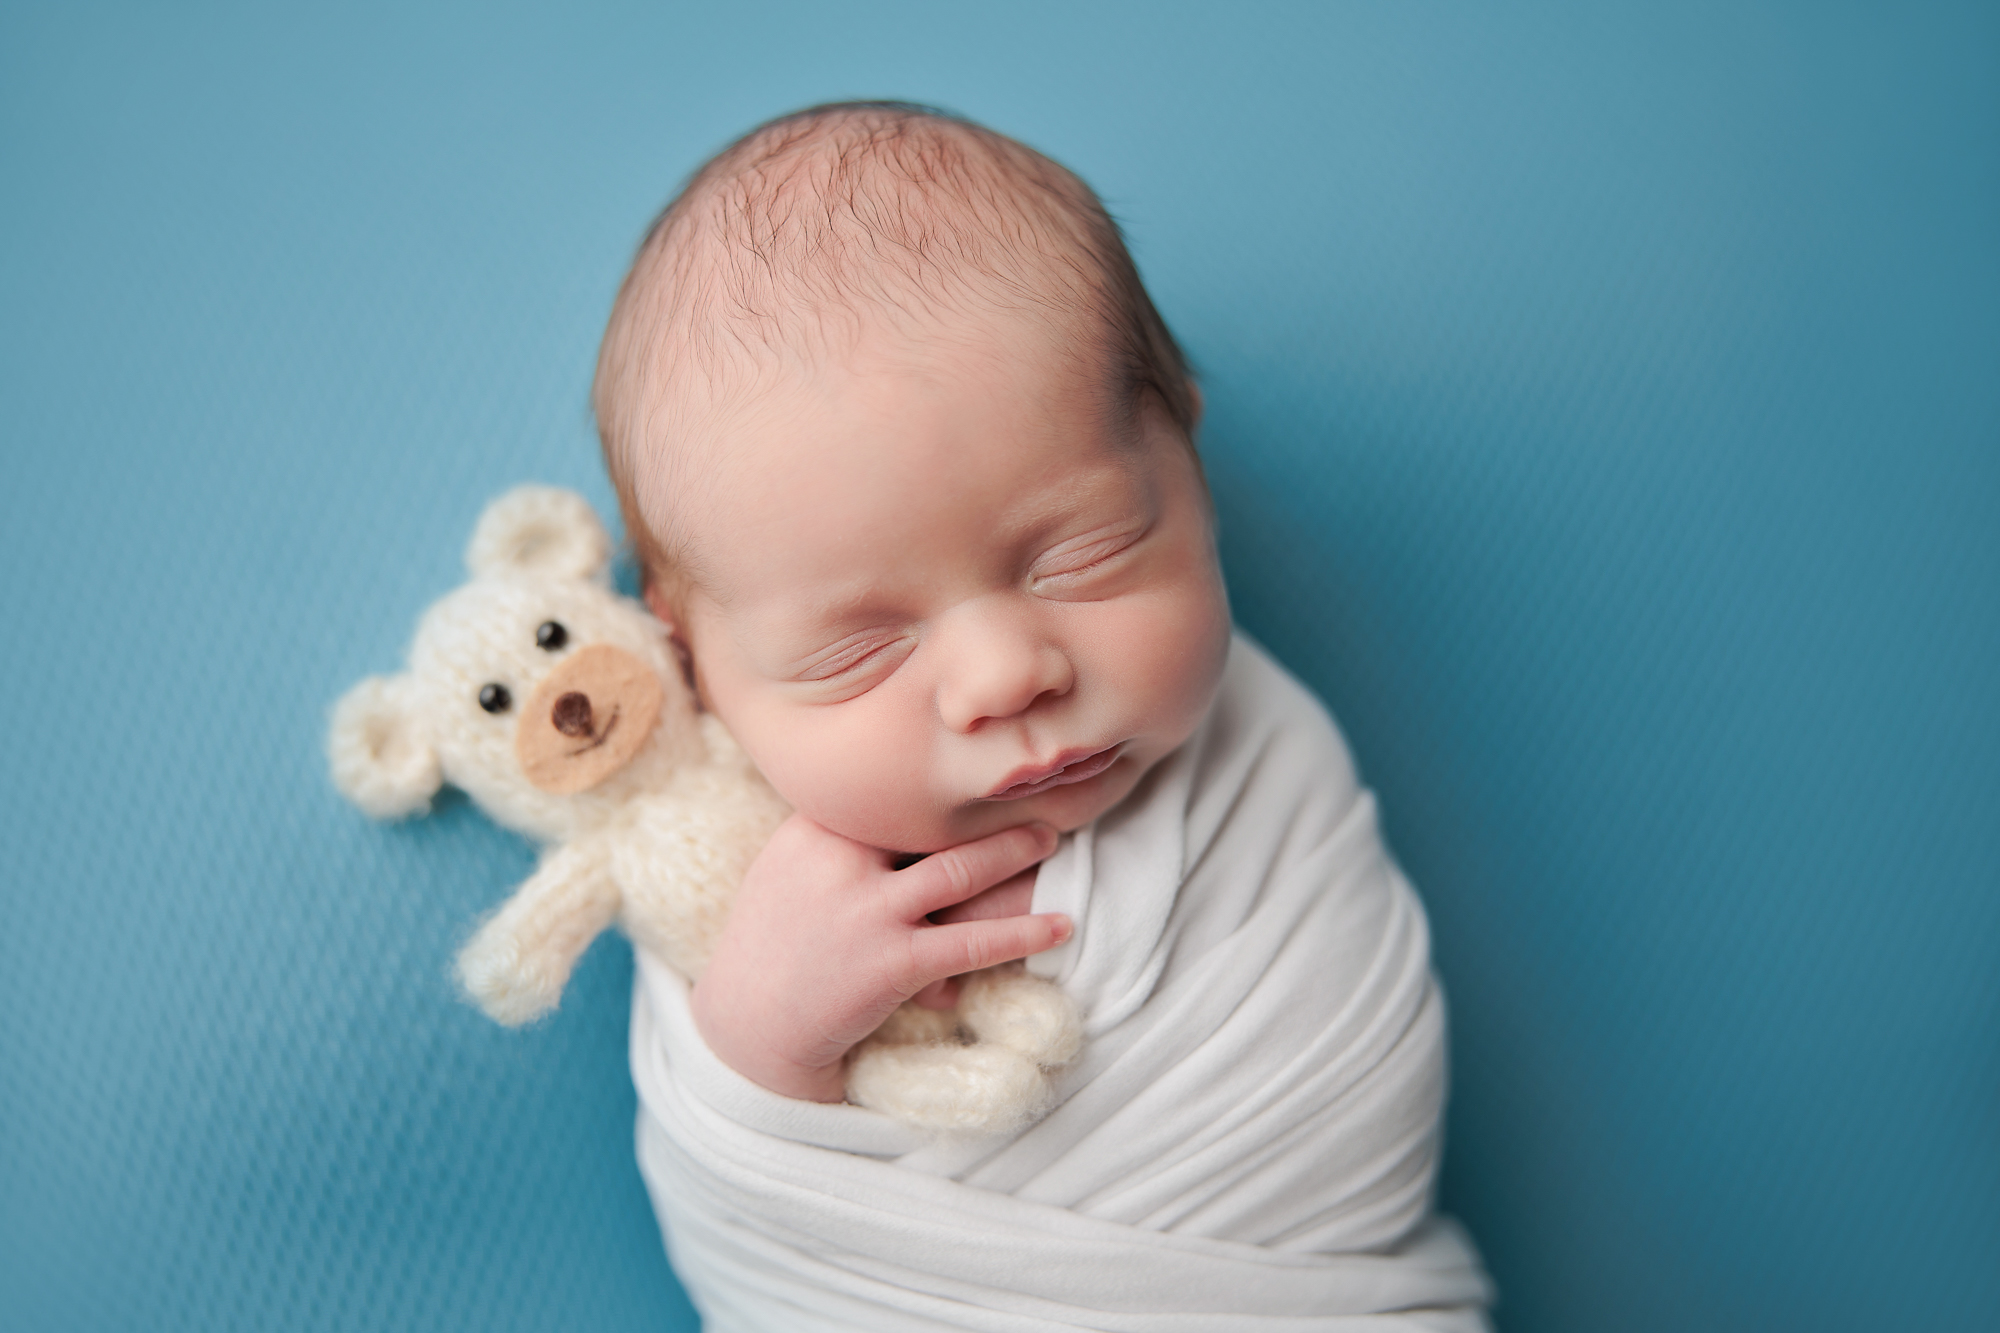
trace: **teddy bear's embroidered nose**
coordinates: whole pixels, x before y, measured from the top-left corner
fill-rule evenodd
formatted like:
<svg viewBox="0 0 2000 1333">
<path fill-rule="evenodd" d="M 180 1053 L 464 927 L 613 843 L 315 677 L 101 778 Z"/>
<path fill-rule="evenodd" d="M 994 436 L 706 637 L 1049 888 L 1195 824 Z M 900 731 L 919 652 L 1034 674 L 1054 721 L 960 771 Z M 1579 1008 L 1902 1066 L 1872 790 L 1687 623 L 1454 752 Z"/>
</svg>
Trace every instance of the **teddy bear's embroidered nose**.
<svg viewBox="0 0 2000 1333">
<path fill-rule="evenodd" d="M 573 738 L 589 737 L 593 731 L 593 710 L 589 697 L 579 691 L 562 694 L 556 701 L 551 714 L 551 720 L 556 729 L 564 735 Z"/>
</svg>

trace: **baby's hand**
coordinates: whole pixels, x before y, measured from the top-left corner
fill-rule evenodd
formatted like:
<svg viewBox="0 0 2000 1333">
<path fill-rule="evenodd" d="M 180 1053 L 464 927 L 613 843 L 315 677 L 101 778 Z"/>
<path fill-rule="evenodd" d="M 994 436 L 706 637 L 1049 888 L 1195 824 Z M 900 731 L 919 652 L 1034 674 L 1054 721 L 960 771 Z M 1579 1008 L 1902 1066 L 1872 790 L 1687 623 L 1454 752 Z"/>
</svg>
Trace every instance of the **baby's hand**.
<svg viewBox="0 0 2000 1333">
<path fill-rule="evenodd" d="M 1030 912 L 1037 874 L 1035 868 L 1030 868 L 964 901 L 931 914 L 929 919 L 936 925 L 1026 914 Z M 912 998 L 917 1005 L 935 1010 L 947 1010 L 956 1006 L 960 993 L 960 977 L 952 976 L 927 985 Z"/>
<path fill-rule="evenodd" d="M 860 845 L 795 814 L 778 831 L 751 866 L 713 956 L 692 997 L 693 1017 L 709 1047 L 736 1072 L 784 1096 L 832 1102 L 844 1097 L 842 1058 L 903 1002 L 936 981 L 1042 951 L 1068 939 L 1072 924 L 1061 914 L 1000 916 L 938 924 L 926 919 L 1010 879 L 1049 855 L 1057 840 L 1053 830 L 1040 824 L 1019 827 L 934 854 L 902 870 L 892 869 L 889 854 Z"/>
</svg>

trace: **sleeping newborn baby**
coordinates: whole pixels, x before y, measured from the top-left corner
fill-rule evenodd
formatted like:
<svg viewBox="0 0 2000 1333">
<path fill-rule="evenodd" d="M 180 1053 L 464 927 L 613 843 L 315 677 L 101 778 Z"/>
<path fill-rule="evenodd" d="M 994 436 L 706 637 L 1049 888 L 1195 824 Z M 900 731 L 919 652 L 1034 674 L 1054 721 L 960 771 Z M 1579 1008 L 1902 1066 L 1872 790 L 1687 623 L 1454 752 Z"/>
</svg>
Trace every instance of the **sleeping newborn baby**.
<svg viewBox="0 0 2000 1333">
<path fill-rule="evenodd" d="M 899 104 L 853 104 L 809 110 L 757 129 L 704 166 L 654 226 L 621 289 L 601 353 L 594 405 L 652 606 L 685 652 L 699 692 L 796 812 L 755 862 L 699 986 L 641 954 L 632 1035 L 641 1164 L 681 1276 L 712 1329 L 1482 1328 L 1486 1286 L 1470 1244 L 1430 1210 L 1443 1094 L 1444 1026 L 1420 906 L 1380 844 L 1373 808 L 1329 719 L 1304 690 L 1230 628 L 1207 494 L 1192 442 L 1201 400 L 1107 213 L 1079 179 L 1025 146 L 953 117 Z M 1047 1118 L 1014 1135 L 930 1138 L 841 1100 L 846 1054 L 907 998 L 947 1008 L 960 974 L 1022 958 L 1079 1002 L 1088 1043 Z"/>
</svg>

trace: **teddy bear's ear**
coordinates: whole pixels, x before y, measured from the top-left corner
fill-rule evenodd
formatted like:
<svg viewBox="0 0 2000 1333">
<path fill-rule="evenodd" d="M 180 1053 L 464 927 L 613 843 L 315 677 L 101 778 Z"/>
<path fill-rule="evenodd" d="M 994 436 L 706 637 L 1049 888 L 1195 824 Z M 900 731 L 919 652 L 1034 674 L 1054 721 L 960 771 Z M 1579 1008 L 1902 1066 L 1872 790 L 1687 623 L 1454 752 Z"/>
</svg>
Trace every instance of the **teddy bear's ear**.
<svg viewBox="0 0 2000 1333">
<path fill-rule="evenodd" d="M 559 488 L 523 485 L 492 501 L 479 521 L 465 556 L 467 565 L 474 577 L 521 574 L 558 578 L 602 580 L 609 574 L 611 540 L 594 510 L 580 494 Z"/>
<path fill-rule="evenodd" d="M 440 762 L 419 711 L 414 678 L 405 675 L 366 678 L 349 690 L 335 706 L 327 745 L 334 783 L 350 801 L 372 817 L 392 819 L 425 812 L 442 783 Z"/>
</svg>

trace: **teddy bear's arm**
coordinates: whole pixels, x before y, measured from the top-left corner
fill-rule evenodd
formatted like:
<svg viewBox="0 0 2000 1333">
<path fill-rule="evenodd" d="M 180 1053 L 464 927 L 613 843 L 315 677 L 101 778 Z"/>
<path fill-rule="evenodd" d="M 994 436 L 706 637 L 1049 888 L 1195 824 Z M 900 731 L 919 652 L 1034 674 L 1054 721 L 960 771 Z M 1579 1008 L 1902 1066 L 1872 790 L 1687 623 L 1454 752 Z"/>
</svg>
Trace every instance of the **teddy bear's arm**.
<svg viewBox="0 0 2000 1333">
<path fill-rule="evenodd" d="M 526 1023 L 555 1007 L 577 959 L 601 931 L 611 924 L 619 911 L 619 894 L 605 857 L 591 842 L 561 846 L 546 855 L 539 869 L 481 927 L 460 953 L 456 972 L 465 991 L 496 1021 L 511 1027 Z"/>
</svg>

